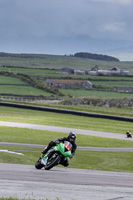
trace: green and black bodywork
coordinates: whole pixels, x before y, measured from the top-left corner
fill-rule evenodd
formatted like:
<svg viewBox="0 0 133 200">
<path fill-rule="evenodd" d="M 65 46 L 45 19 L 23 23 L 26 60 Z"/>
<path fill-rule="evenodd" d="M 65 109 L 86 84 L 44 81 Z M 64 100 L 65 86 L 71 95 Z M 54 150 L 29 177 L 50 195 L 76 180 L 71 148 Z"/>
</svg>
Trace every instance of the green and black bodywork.
<svg viewBox="0 0 133 200">
<path fill-rule="evenodd" d="M 48 170 L 59 164 L 62 164 L 62 162 L 71 157 L 72 153 L 71 155 L 72 144 L 70 142 L 66 141 L 63 144 L 62 142 L 51 148 L 44 156 L 45 157 L 39 158 L 39 159 L 35 164 L 36 169 L 40 169 L 44 167 L 46 171 L 47 170 Z"/>
</svg>

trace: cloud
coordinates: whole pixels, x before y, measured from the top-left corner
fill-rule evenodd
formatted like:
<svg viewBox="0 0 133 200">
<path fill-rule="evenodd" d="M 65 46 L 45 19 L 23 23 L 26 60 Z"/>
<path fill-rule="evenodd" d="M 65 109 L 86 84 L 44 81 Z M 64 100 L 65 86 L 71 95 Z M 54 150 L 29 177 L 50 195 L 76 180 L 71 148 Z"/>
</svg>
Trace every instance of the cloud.
<svg viewBox="0 0 133 200">
<path fill-rule="evenodd" d="M 19 37 L 17 38 L 26 37 L 35 37 L 44 38 L 48 36 L 51 37 L 66 37 L 89 36 L 100 37 L 101 28 L 106 31 L 116 33 L 124 28 L 124 24 L 123 26 L 121 21 L 122 21 L 121 17 L 123 13 L 123 10 L 116 6 L 110 5 L 109 2 L 124 2 L 124 0 L 105 0 L 93 0 L 89 1 L 85 0 L 69 0 L 65 1 L 59 0 L 48 0 L 50 1 L 42 0 L 22 0 L 24 1 L 18 0 L 13 0 L 11 5 L 9 0 L 0 0 L 3 2 L 3 6 L 0 9 L 0 25 L 1 29 L 0 36 L 10 38 Z M 99 4 L 98 6 L 96 2 L 103 2 L 104 6 Z M 118 21 L 117 23 L 113 21 L 115 20 Z M 130 0 L 126 0 L 127 3 Z M 4 1 L 8 3 L 4 3 Z M 108 2 L 107 4 L 104 2 Z"/>
<path fill-rule="evenodd" d="M 102 25 L 103 31 L 107 31 L 110 32 L 115 33 L 119 32 L 120 33 L 124 31 L 125 30 L 125 26 L 124 22 L 112 22 L 114 23 L 109 23 L 103 26 Z"/>
<path fill-rule="evenodd" d="M 98 2 L 111 3 L 121 4 L 126 5 L 130 5 L 132 2 L 132 0 L 91 0 L 94 2 Z"/>
<path fill-rule="evenodd" d="M 60 0 L 0 0 L 0 34 L 1 42 L 0 51 L 4 51 L 9 50 L 14 51 L 19 49 L 19 52 L 23 51 L 38 51 L 43 52 L 44 49 L 46 53 L 53 52 L 69 52 L 78 50 L 87 51 L 103 49 L 107 46 L 108 49 L 112 45 L 113 49 L 115 45 L 121 46 L 126 44 L 127 42 L 131 44 L 133 41 L 132 37 L 133 33 L 133 29 L 132 22 L 133 17 L 132 6 L 129 6 L 133 1 L 131 0 Z M 107 44 L 106 39 L 109 43 Z"/>
</svg>

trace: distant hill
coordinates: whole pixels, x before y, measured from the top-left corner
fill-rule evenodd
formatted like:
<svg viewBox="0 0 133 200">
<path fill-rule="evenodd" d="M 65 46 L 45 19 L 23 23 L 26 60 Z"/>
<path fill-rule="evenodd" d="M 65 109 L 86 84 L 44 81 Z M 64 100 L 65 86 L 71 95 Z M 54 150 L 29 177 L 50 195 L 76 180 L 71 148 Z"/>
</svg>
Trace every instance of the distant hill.
<svg viewBox="0 0 133 200">
<path fill-rule="evenodd" d="M 119 62 L 119 59 L 116 58 L 111 56 L 96 54 L 88 53 L 84 52 L 81 52 L 74 54 L 74 57 L 87 58 L 96 60 L 107 61 L 112 61 Z M 37 58 L 36 59 L 44 58 L 47 56 L 44 54 L 24 54 L 10 53 L 0 52 L 0 57 L 20 58 L 26 58 L 31 59 L 35 58 L 33 59 Z"/>
<path fill-rule="evenodd" d="M 35 58 L 39 58 L 37 59 L 42 58 L 46 57 L 45 56 L 44 54 L 32 54 L 24 53 L 26 54 L 21 53 L 23 54 L 19 53 L 21 54 L 17 53 L 10 53 L 0 52 L 0 57 L 4 57 L 17 58 L 32 58 L 30 59 Z"/>
<path fill-rule="evenodd" d="M 74 57 L 87 58 L 96 60 L 109 61 L 119 62 L 119 59 L 116 58 L 111 56 L 99 54 L 95 54 L 83 52 L 79 52 L 79 53 L 74 54 Z"/>
</svg>

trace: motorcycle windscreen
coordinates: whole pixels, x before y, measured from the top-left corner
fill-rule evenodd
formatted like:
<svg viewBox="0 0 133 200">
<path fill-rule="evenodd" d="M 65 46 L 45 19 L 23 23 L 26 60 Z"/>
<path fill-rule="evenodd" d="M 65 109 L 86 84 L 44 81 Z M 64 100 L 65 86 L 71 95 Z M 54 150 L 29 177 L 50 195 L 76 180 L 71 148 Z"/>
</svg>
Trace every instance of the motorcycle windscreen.
<svg viewBox="0 0 133 200">
<path fill-rule="evenodd" d="M 72 147 L 72 144 L 69 142 L 65 142 L 64 145 L 66 150 L 71 151 Z"/>
</svg>

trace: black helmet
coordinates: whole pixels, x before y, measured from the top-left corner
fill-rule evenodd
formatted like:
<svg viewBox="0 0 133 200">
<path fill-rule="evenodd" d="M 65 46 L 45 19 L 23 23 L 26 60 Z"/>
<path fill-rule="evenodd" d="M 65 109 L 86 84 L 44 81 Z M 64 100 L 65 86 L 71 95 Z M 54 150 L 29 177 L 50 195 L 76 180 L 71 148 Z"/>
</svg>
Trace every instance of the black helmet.
<svg viewBox="0 0 133 200">
<path fill-rule="evenodd" d="M 72 132 L 71 131 L 68 135 L 68 139 L 71 140 L 69 139 L 73 139 L 74 142 L 76 138 L 76 134 Z"/>
</svg>

